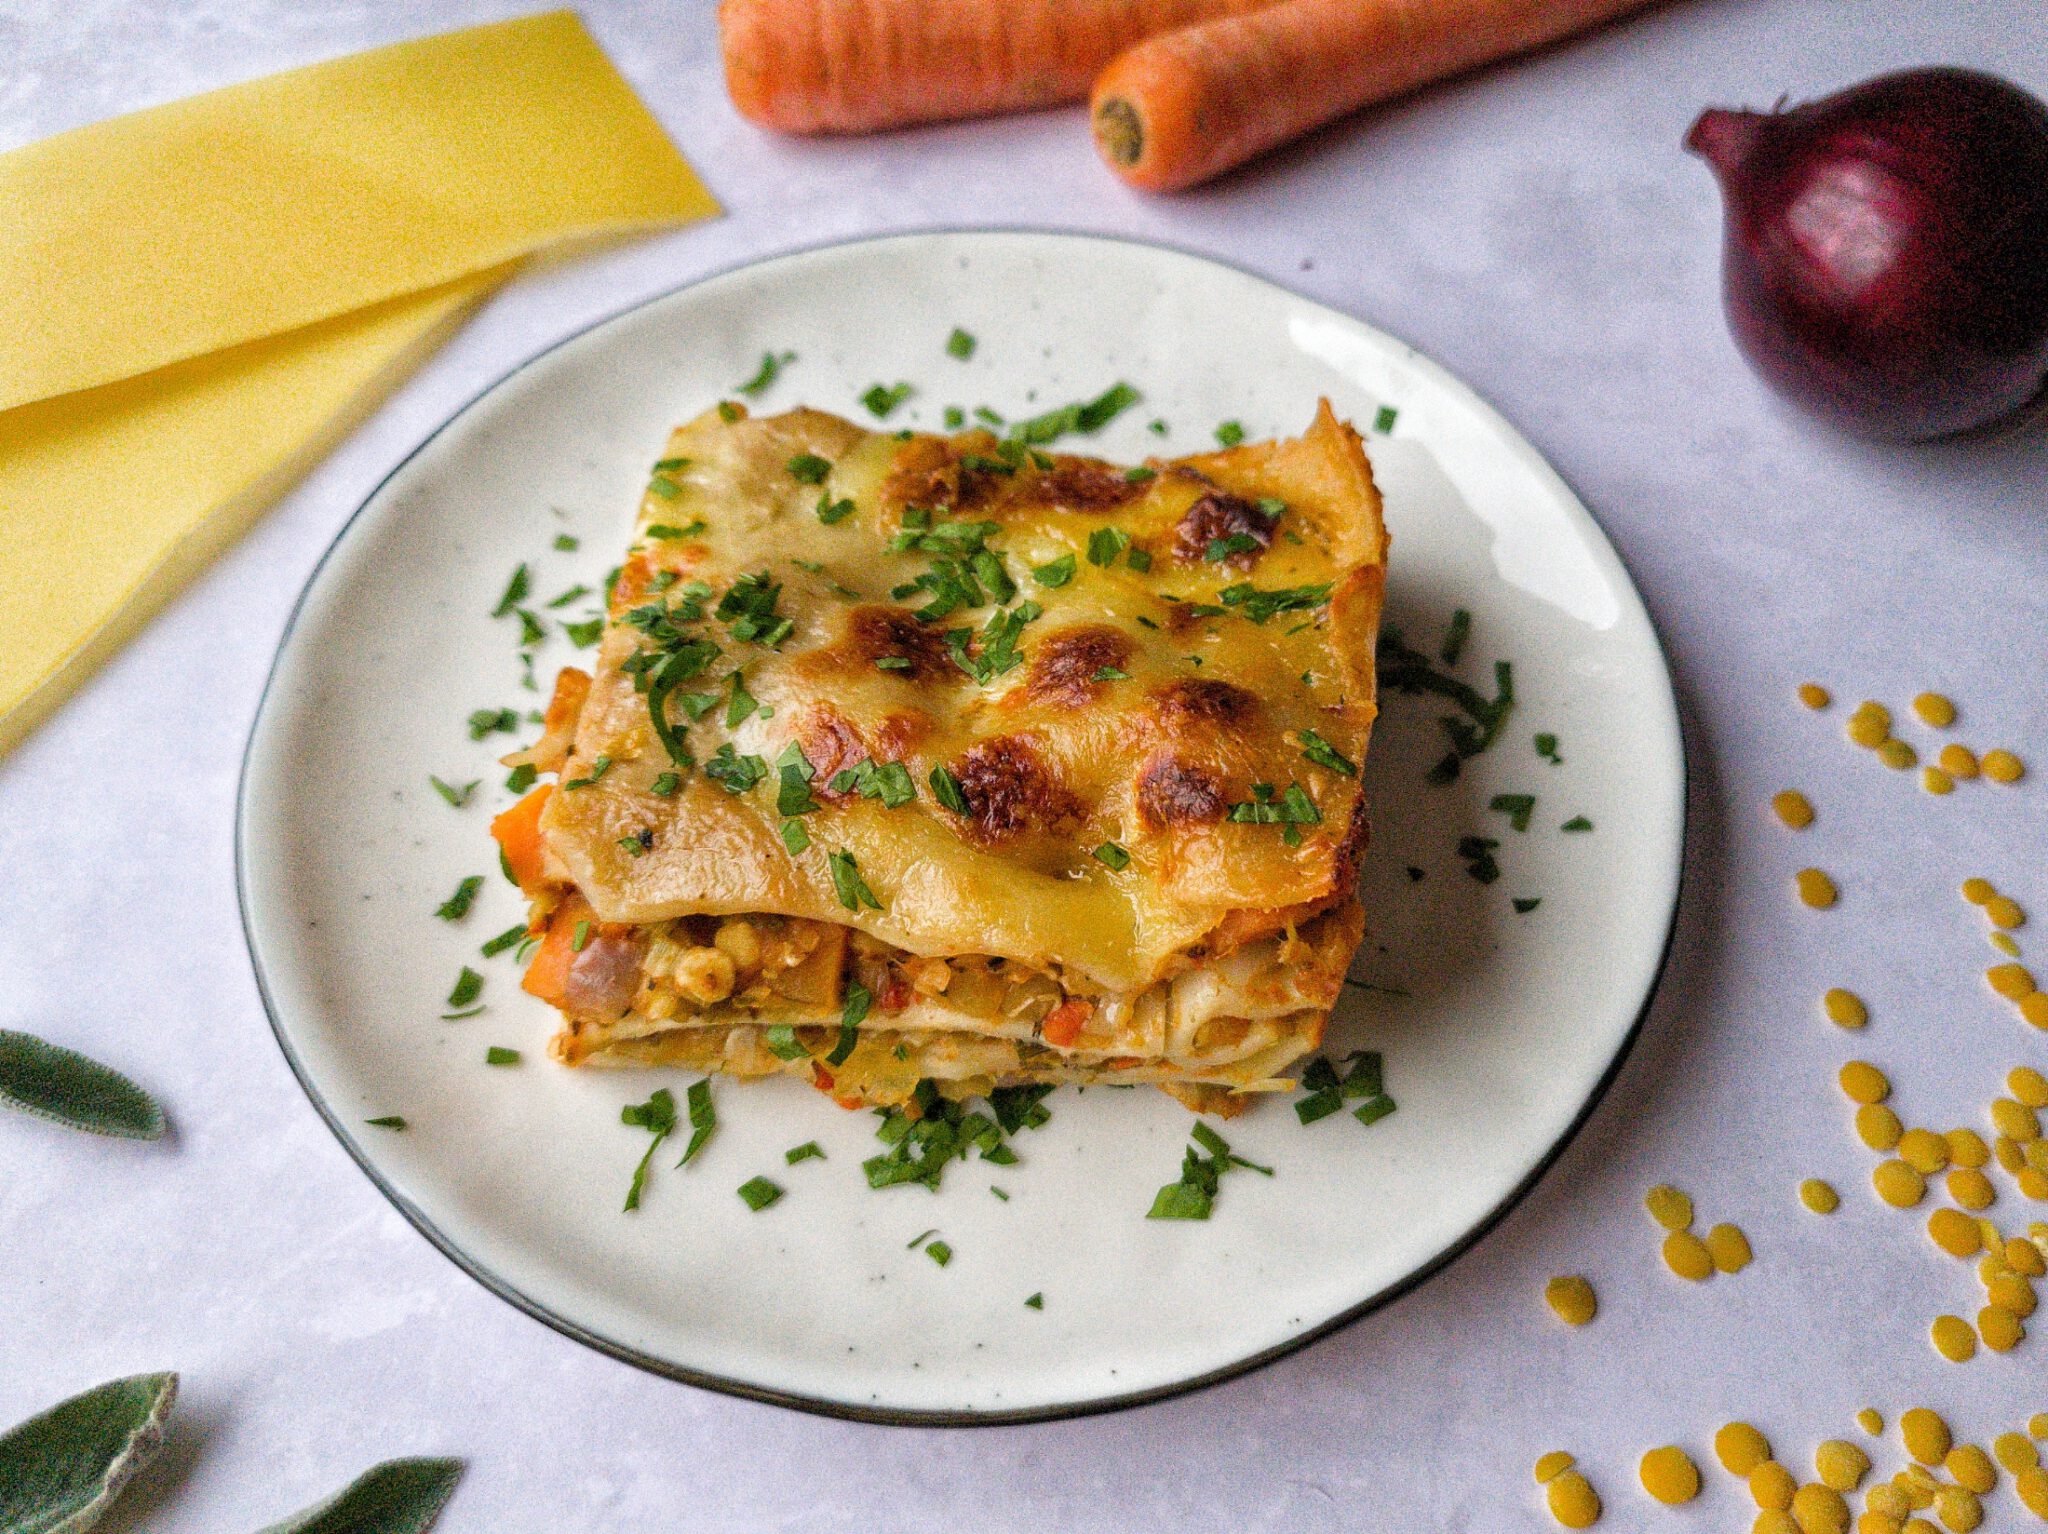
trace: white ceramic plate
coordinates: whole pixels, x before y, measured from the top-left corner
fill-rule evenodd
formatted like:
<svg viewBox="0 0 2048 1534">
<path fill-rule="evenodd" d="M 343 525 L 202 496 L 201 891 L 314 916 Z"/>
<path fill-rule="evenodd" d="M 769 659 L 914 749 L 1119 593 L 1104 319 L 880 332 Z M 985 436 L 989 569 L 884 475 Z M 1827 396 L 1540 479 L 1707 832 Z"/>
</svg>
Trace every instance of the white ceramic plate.
<svg viewBox="0 0 2048 1534">
<path fill-rule="evenodd" d="M 281 648 L 246 758 L 238 829 L 240 893 L 255 967 L 280 1042 L 317 1108 L 370 1176 L 438 1247 L 498 1294 L 593 1347 L 696 1383 L 814 1409 L 889 1420 L 1020 1420 L 1128 1404 L 1216 1379 L 1278 1355 L 1399 1292 L 1464 1248 L 1532 1182 L 1591 1106 L 1647 1006 L 1668 939 L 1680 868 L 1684 765 L 1659 645 L 1622 565 L 1579 501 L 1519 435 L 1457 381 L 1386 334 L 1240 272 L 1180 252 L 1096 238 L 1012 232 L 920 234 L 812 250 L 710 278 L 603 323 L 529 362 L 466 408 L 399 467 L 354 517 L 310 583 Z M 1518 704 L 1498 743 L 1447 787 L 1423 782 L 1443 748 L 1434 698 L 1389 697 L 1366 772 L 1376 828 L 1363 879 L 1371 931 L 1331 1045 L 1382 1049 L 1398 1112 L 1368 1128 L 1341 1114 L 1304 1128 L 1284 1100 L 1265 1103 L 1225 1129 L 1236 1148 L 1277 1175 L 1232 1174 L 1208 1223 L 1147 1221 L 1154 1190 L 1176 1177 L 1191 1115 L 1152 1090 L 1056 1093 L 1050 1125 L 1018 1137 L 1020 1165 L 953 1164 L 940 1191 L 864 1186 L 876 1123 L 791 1082 L 713 1084 L 721 1127 L 687 1170 L 669 1144 L 634 1215 L 619 1207 L 646 1135 L 619 1122 L 620 1107 L 687 1076 L 562 1071 L 543 1058 L 553 1014 L 520 992 L 511 955 L 480 959 L 479 943 L 523 917 L 484 829 L 509 796 L 493 760 L 514 738 L 468 739 L 472 710 L 539 701 L 520 687 L 516 621 L 489 616 L 516 563 L 532 566 L 537 603 L 580 581 L 596 587 L 627 541 L 639 489 L 668 432 L 786 348 L 799 354 L 755 408 L 809 404 L 853 414 L 869 384 L 910 380 L 919 392 L 889 422 L 936 428 L 948 403 L 1020 416 L 1130 379 L 1145 399 L 1084 446 L 1114 458 L 1202 450 L 1226 418 L 1257 436 L 1304 429 L 1320 394 L 1364 428 L 1388 405 L 1399 418 L 1369 440 L 1394 539 L 1387 622 L 1433 652 L 1455 608 L 1474 615 L 1462 673 L 1489 686 L 1496 658 L 1512 661 Z M 480 1017 L 437 1020 L 464 963 L 488 976 Z M 1498 839 L 1499 881 L 1480 885 L 1454 852 L 1466 834 Z M 490 876 L 470 916 L 443 924 L 434 909 L 470 873 Z M 754 1214 L 734 1190 L 759 1173 L 786 1187 L 780 1204 Z M 1487 807 L 1496 793 L 1537 798 L 1526 833 Z M 428 776 L 484 783 L 461 810 L 438 798 Z M 954 1253 L 945 1268 L 906 1244 L 934 1226 Z M 575 653 L 558 631 L 541 651 L 541 685 Z M 944 351 L 956 324 L 980 339 L 970 361 Z M 785 1167 L 784 1150 L 815 1138 L 827 1157 Z M 486 1067 L 488 1044 L 523 1049 L 518 1067 Z M 1562 766 L 1538 760 L 1535 732 L 1558 735 Z M 404 1133 L 365 1126 L 385 1113 L 405 1116 Z"/>
</svg>

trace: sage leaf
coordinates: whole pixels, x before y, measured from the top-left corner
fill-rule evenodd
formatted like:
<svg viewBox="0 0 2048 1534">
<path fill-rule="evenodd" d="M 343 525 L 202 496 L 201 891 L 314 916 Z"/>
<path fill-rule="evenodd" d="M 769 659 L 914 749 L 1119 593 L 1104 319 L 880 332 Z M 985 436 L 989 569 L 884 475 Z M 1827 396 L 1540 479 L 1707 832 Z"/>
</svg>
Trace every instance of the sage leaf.
<svg viewBox="0 0 2048 1534">
<path fill-rule="evenodd" d="M 366 1472 L 334 1496 L 264 1530 L 260 1534 L 425 1534 L 449 1498 L 463 1469 L 461 1460 L 442 1458 L 407 1458 L 383 1462 Z"/>
<path fill-rule="evenodd" d="M 123 1075 L 73 1051 L 20 1032 L 0 1028 L 0 1101 L 41 1117 L 90 1133 L 124 1138 L 152 1140 L 161 1138 L 167 1125 L 162 1109 L 145 1091 Z M 5 1525 L 0 1525 L 0 1534 L 8 1534 Z"/>
<path fill-rule="evenodd" d="M 0 1436 L 0 1534 L 85 1534 L 99 1519 L 132 1476 L 155 1454 L 162 1441 L 164 1423 L 176 1396 L 177 1374 L 155 1373 L 114 1380 L 65 1401 Z"/>
</svg>

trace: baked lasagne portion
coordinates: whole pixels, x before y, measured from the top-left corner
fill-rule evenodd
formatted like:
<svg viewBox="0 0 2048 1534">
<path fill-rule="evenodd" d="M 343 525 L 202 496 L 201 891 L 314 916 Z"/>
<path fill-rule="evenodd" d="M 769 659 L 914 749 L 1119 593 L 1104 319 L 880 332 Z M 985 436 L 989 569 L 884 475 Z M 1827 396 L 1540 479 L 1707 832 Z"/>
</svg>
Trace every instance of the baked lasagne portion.
<svg viewBox="0 0 2048 1534">
<path fill-rule="evenodd" d="M 654 469 L 591 673 L 562 672 L 538 743 L 506 760 L 552 776 L 493 824 L 509 869 L 530 899 L 535 950 L 523 984 L 564 1015 L 550 1052 L 566 1065 L 674 1066 L 746 1076 L 795 1073 L 847 1105 L 904 1103 L 927 1078 L 952 1097 L 1044 1082 L 1156 1083 L 1201 1110 L 1231 1113 L 1246 1094 L 1290 1087 L 1283 1070 L 1316 1047 L 1363 929 L 1354 876 L 1367 831 L 1359 775 L 1375 713 L 1373 654 L 1388 552 L 1379 498 L 1359 436 L 1323 405 L 1302 437 L 1127 468 L 983 433 L 880 433 L 811 409 L 756 419 L 729 403 L 676 430 Z"/>
</svg>

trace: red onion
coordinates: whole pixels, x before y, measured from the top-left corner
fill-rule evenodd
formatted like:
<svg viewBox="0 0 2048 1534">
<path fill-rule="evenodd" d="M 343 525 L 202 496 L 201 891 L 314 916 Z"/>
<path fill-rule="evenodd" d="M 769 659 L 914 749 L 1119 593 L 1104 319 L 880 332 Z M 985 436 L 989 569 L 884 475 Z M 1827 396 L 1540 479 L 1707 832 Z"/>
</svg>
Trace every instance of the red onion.
<svg viewBox="0 0 2048 1534">
<path fill-rule="evenodd" d="M 1992 75 L 1955 68 L 1923 68 L 1885 76 L 1786 112 L 1708 110 L 1692 125 L 1685 146 L 1711 163 L 1727 204 L 1723 291 L 1731 329 L 1750 362 L 1776 389 L 1853 431 L 1915 441 L 1986 425 L 2032 401 L 2048 376 L 2048 109 L 2037 98 Z"/>
</svg>

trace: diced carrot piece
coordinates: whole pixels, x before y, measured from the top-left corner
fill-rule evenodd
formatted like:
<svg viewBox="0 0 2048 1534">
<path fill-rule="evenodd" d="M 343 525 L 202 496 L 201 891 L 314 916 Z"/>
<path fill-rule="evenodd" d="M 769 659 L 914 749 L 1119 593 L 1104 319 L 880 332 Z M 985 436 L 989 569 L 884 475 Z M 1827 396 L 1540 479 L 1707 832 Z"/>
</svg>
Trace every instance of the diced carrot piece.
<svg viewBox="0 0 2048 1534">
<path fill-rule="evenodd" d="M 506 863 L 522 890 L 531 896 L 546 885 L 543 847 L 538 824 L 540 815 L 553 791 L 553 786 L 543 784 L 492 820 L 490 831 L 499 844 Z"/>
<path fill-rule="evenodd" d="M 1057 1005 L 1045 1018 L 1041 1027 L 1041 1035 L 1046 1042 L 1057 1047 L 1069 1047 L 1077 1041 L 1084 1025 L 1092 1015 L 1095 1009 L 1092 1003 L 1079 998 L 1070 998 Z"/>
<path fill-rule="evenodd" d="M 593 912 L 580 895 L 573 895 L 551 914 L 545 936 L 536 951 L 522 980 L 522 989 L 559 1009 L 565 1003 L 569 978 L 576 956 L 574 945 L 576 926 L 592 920 Z"/>
</svg>

